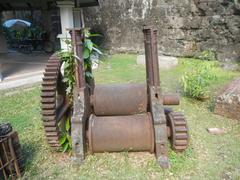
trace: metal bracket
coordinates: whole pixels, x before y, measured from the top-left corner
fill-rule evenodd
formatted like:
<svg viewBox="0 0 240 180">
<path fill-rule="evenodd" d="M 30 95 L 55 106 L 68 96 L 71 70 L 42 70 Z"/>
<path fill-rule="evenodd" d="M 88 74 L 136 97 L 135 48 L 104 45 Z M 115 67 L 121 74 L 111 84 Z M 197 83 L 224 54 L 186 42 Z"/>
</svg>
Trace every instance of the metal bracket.
<svg viewBox="0 0 240 180">
<path fill-rule="evenodd" d="M 167 139 L 168 139 L 167 135 L 167 131 L 166 120 L 163 106 L 161 102 L 160 91 L 157 93 L 154 91 L 152 87 L 150 87 L 150 109 L 152 116 L 154 129 L 155 137 L 155 153 L 157 160 L 159 164 L 162 168 L 169 168 L 170 165 L 168 160 L 167 153 Z M 160 97 L 156 97 L 156 93 L 158 96 Z"/>
<path fill-rule="evenodd" d="M 163 104 L 163 97 L 161 93 L 160 84 L 159 66 L 158 61 L 157 37 L 157 29 L 156 29 L 152 27 L 147 27 L 145 26 L 143 30 L 144 36 L 145 47 L 146 65 L 146 75 L 148 90 L 148 94 L 150 109 L 152 116 L 155 135 L 155 154 L 158 162 L 162 168 L 167 168 L 169 167 L 169 163 L 167 155 L 167 128 L 166 121 Z"/>
<path fill-rule="evenodd" d="M 84 91 L 79 91 L 78 87 L 77 89 L 76 87 L 74 90 L 74 97 L 78 97 L 76 98 L 74 98 L 73 107 L 73 113 L 71 121 L 71 135 L 72 141 L 73 155 L 73 159 L 76 164 L 82 164 L 85 156 L 84 149 L 84 138 L 85 130 L 84 113 L 85 105 L 84 101 L 85 101 L 84 95 Z"/>
</svg>

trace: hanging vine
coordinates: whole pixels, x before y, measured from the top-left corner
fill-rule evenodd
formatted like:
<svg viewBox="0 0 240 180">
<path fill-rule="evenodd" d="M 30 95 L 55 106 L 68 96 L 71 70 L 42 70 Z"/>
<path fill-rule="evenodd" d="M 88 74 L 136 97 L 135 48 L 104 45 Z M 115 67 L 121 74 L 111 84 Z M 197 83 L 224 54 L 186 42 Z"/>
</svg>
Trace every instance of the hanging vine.
<svg viewBox="0 0 240 180">
<path fill-rule="evenodd" d="M 66 93 L 69 99 L 69 103 L 72 104 L 73 102 L 73 91 L 75 84 L 76 80 L 75 73 L 75 58 L 74 54 L 72 50 L 71 41 L 69 40 L 64 40 L 67 45 L 67 51 L 62 50 L 58 52 L 58 55 L 63 63 L 63 82 L 65 83 L 66 87 Z M 89 82 L 93 79 L 92 68 L 92 63 L 91 56 L 94 51 L 95 51 L 100 54 L 102 54 L 101 52 L 93 42 L 92 43 L 91 37 L 96 36 L 100 36 L 97 34 L 91 34 L 88 29 L 84 29 L 83 31 L 84 35 L 83 46 L 83 53 L 84 65 L 85 79 L 87 83 Z M 59 126 L 61 130 L 61 136 L 60 143 L 62 147 L 62 152 L 66 152 L 71 151 L 72 147 L 72 140 L 70 135 L 71 133 L 71 128 L 70 117 L 68 117 L 66 121 L 59 124 Z"/>
</svg>

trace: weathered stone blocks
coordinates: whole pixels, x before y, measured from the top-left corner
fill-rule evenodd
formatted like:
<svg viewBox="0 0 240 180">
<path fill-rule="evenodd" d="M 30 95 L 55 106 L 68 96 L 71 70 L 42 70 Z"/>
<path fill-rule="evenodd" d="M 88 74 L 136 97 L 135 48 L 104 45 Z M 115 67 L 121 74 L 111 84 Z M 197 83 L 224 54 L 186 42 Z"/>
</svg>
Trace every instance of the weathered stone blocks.
<svg viewBox="0 0 240 180">
<path fill-rule="evenodd" d="M 216 99 L 215 110 L 213 111 L 217 114 L 230 118 L 240 120 L 240 78 L 238 78 L 225 87 L 219 94 L 219 95 Z"/>
<path fill-rule="evenodd" d="M 103 47 L 116 51 L 123 50 L 136 52 L 143 51 L 143 41 L 141 29 L 143 25 L 150 24 L 155 25 L 158 29 L 159 34 L 158 38 L 159 46 L 159 52 L 165 55 L 178 56 L 193 56 L 205 50 L 212 50 L 216 55 L 218 59 L 223 61 L 236 60 L 240 60 L 239 44 L 240 42 L 240 4 L 239 0 L 152 0 L 121 0 L 117 1 L 107 0 L 99 0 L 101 6 L 93 8 L 89 8 L 85 9 L 86 26 L 90 27 L 98 32 L 103 33 L 105 38 L 103 42 Z"/>
</svg>

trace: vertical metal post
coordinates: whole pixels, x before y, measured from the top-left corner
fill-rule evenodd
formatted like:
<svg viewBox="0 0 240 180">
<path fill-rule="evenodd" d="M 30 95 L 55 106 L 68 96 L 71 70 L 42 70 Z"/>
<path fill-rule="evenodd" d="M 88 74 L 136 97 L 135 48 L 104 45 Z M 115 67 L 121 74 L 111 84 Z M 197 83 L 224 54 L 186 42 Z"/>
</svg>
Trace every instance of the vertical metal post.
<svg viewBox="0 0 240 180">
<path fill-rule="evenodd" d="M 157 29 L 153 29 L 152 27 L 144 27 L 143 32 L 144 32 L 145 50 L 146 65 L 147 77 L 147 84 L 150 86 L 160 86 L 159 71 L 158 55 L 157 42 Z"/>
<path fill-rule="evenodd" d="M 152 27 L 147 27 L 145 26 L 143 30 L 144 36 L 145 47 L 146 67 L 146 75 L 148 91 L 148 96 L 149 108 L 151 112 L 152 116 L 155 136 L 155 154 L 158 162 L 162 168 L 167 168 L 169 167 L 169 163 L 167 155 L 167 128 L 166 121 L 163 104 L 163 97 L 161 93 L 160 83 L 159 70 L 158 58 L 157 39 L 157 30 Z"/>
<path fill-rule="evenodd" d="M 85 83 L 84 66 L 84 61 L 82 55 L 83 47 L 81 37 L 81 29 L 73 29 L 70 31 L 72 43 L 72 47 L 75 57 L 75 70 L 76 86 L 79 88 L 83 88 L 85 87 Z"/>
<path fill-rule="evenodd" d="M 82 164 L 85 157 L 85 124 L 86 118 L 85 116 L 86 112 L 86 84 L 85 79 L 84 62 L 82 54 L 83 52 L 82 33 L 81 29 L 80 29 L 75 28 L 70 30 L 71 37 L 72 41 L 72 47 L 75 57 L 75 73 L 76 83 L 73 92 L 73 113 L 71 121 L 71 133 L 72 141 L 73 161 L 77 164 Z"/>
</svg>

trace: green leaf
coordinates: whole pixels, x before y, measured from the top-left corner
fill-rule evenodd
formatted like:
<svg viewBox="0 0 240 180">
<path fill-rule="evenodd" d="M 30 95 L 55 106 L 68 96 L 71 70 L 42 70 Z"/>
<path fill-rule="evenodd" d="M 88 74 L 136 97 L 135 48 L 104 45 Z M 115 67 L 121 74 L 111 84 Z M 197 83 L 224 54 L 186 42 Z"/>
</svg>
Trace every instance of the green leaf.
<svg viewBox="0 0 240 180">
<path fill-rule="evenodd" d="M 99 46 L 93 43 L 93 47 L 98 48 L 99 48 Z"/>
<path fill-rule="evenodd" d="M 104 35 L 98 34 L 90 34 L 89 37 L 102 37 Z"/>
<path fill-rule="evenodd" d="M 86 39 L 84 43 L 85 43 L 85 48 L 86 46 L 89 50 L 91 52 L 93 48 L 93 44 L 91 40 L 90 39 Z"/>
<path fill-rule="evenodd" d="M 69 144 L 68 143 L 64 144 L 64 146 L 62 152 L 65 153 L 69 148 Z"/>
<path fill-rule="evenodd" d="M 90 72 L 88 71 L 85 73 L 86 77 L 93 78 L 93 74 Z"/>
<path fill-rule="evenodd" d="M 66 121 L 66 123 L 65 128 L 67 132 L 70 130 L 70 119 L 69 117 Z"/>
<path fill-rule="evenodd" d="M 64 64 L 64 69 L 68 68 L 69 66 L 69 62 L 66 61 Z"/>
<path fill-rule="evenodd" d="M 83 57 L 84 59 L 88 59 L 90 56 L 90 52 L 88 48 L 84 48 Z"/>
<path fill-rule="evenodd" d="M 66 136 L 68 141 L 69 147 L 70 148 L 72 148 L 72 139 L 70 135 L 68 133 L 67 136 Z"/>
<path fill-rule="evenodd" d="M 61 121 L 58 122 L 58 126 L 60 129 L 61 125 Z"/>
<path fill-rule="evenodd" d="M 88 66 L 87 63 L 84 63 L 84 69 L 86 70 Z"/>
<path fill-rule="evenodd" d="M 84 35 L 87 39 L 90 35 L 90 33 L 88 29 L 84 29 Z"/>
<path fill-rule="evenodd" d="M 67 136 L 65 135 L 60 138 L 60 143 L 59 141 L 60 145 L 62 145 L 66 142 L 67 138 Z"/>
</svg>

